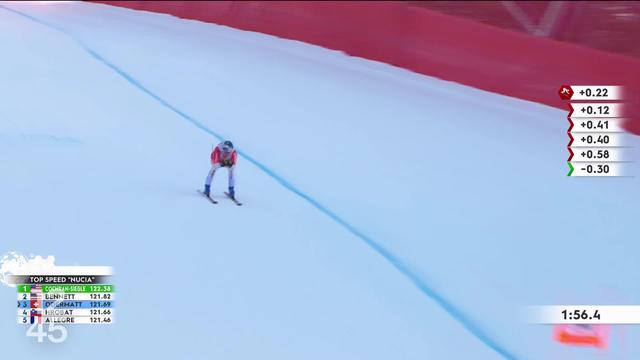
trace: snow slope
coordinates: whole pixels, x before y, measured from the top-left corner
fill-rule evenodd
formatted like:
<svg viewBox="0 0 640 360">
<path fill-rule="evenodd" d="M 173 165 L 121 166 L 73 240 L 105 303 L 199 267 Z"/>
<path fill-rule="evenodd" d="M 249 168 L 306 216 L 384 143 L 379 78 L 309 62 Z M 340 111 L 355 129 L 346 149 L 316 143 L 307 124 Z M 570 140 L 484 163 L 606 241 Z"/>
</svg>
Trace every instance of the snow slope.
<svg viewBox="0 0 640 360">
<path fill-rule="evenodd" d="M 6 356 L 77 358 L 90 351 L 96 359 L 147 355 L 152 358 L 217 359 L 291 358 L 434 359 L 547 359 L 636 358 L 640 353 L 637 328 L 616 328 L 616 339 L 608 352 L 560 347 L 550 339 L 550 328 L 525 324 L 523 305 L 563 303 L 639 303 L 637 209 L 640 192 L 637 179 L 566 179 L 566 125 L 562 111 L 472 89 L 302 43 L 167 16 L 86 3 L 38 4 L 3 3 L 0 8 L 0 162 L 3 166 L 0 188 L 3 249 L 54 255 L 60 264 L 113 265 L 117 273 L 118 324 L 103 328 L 71 328 L 70 338 L 64 345 L 35 345 L 15 323 L 13 310 L 0 314 L 0 335 Z M 231 138 L 241 150 L 237 191 L 247 205 L 239 209 L 224 201 L 216 208 L 194 195 L 207 173 L 208 155 L 217 135 Z M 0 298 L 0 307 L 11 310 L 13 295 L 8 288 Z M 215 192 L 221 193 L 226 175 L 215 178 Z"/>
</svg>

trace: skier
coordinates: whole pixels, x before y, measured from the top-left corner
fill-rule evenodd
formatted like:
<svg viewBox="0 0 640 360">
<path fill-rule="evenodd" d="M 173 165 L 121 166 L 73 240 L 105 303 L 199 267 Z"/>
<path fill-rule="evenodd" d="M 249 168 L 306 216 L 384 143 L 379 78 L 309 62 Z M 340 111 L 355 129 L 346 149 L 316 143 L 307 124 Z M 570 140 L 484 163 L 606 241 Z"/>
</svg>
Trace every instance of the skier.
<svg viewBox="0 0 640 360">
<path fill-rule="evenodd" d="M 226 140 L 215 147 L 210 156 L 211 162 L 211 168 L 206 178 L 204 188 L 203 194 L 208 197 L 210 196 L 210 189 L 212 180 L 217 169 L 221 167 L 228 167 L 228 196 L 235 200 L 235 192 L 234 188 L 235 184 L 235 176 L 234 178 L 235 167 L 237 160 L 237 153 L 231 141 Z"/>
</svg>

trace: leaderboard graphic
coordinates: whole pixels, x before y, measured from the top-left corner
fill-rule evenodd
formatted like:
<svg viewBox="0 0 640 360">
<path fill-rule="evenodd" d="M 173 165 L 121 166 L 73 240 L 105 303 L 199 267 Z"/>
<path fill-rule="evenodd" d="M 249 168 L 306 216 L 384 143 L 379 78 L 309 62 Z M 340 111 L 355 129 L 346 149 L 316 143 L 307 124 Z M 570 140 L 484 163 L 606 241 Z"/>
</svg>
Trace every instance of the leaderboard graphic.
<svg viewBox="0 0 640 360">
<path fill-rule="evenodd" d="M 64 325 L 109 325 L 115 322 L 115 288 L 112 282 L 112 269 L 108 267 L 93 267 L 72 266 L 68 267 L 56 267 L 54 271 L 46 273 L 30 274 L 15 274 L 9 276 L 9 282 L 17 286 L 17 324 L 33 325 L 27 332 L 27 336 L 37 336 L 40 343 L 46 338 L 53 342 L 61 342 L 65 340 L 67 335 Z M 43 325 L 49 325 L 49 332 L 57 332 L 59 336 L 48 334 L 43 329 Z"/>
<path fill-rule="evenodd" d="M 562 100 L 568 100 L 569 113 L 567 118 L 569 122 L 568 134 L 569 138 L 568 148 L 569 156 L 567 161 L 569 169 L 567 176 L 576 177 L 612 177 L 631 176 L 629 156 L 631 149 L 625 142 L 626 134 L 622 126 L 624 115 L 623 88 L 619 86 L 589 86 L 561 85 L 559 93 Z"/>
</svg>

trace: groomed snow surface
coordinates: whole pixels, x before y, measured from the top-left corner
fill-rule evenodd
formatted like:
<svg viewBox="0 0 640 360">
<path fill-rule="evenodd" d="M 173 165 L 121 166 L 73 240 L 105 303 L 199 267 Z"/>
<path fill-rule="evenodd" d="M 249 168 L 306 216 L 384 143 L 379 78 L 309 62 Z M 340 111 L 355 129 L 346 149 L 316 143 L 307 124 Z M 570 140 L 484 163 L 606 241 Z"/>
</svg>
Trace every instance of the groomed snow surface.
<svg viewBox="0 0 640 360">
<path fill-rule="evenodd" d="M 613 327 L 609 349 L 571 348 L 552 341 L 551 327 L 527 325 L 524 306 L 542 304 L 640 304 L 639 179 L 566 178 L 566 112 L 466 87 L 299 42 L 163 15 L 85 3 L 0 3 L 0 250 L 55 256 L 59 265 L 112 265 L 116 271 L 117 323 L 111 327 L 71 326 L 65 344 L 37 343 L 15 319 L 15 289 L 0 290 L 0 335 L 3 359 L 471 359 L 637 359 L 640 355 L 638 327 Z M 208 170 L 208 155 L 219 136 L 233 140 L 240 151 L 237 191 L 246 206 L 238 207 L 221 197 L 226 185 L 225 171 L 214 178 L 214 191 L 220 202 L 216 207 L 196 195 Z"/>
</svg>

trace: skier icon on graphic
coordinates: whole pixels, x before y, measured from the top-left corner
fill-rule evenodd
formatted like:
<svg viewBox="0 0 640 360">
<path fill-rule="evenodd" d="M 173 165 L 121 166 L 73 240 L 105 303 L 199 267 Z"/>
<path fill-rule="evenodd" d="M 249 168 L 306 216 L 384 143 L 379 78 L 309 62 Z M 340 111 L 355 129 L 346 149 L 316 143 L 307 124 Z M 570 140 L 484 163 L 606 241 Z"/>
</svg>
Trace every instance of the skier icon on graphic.
<svg viewBox="0 0 640 360">
<path fill-rule="evenodd" d="M 566 100 L 570 100 L 572 97 L 573 93 L 573 89 L 568 85 L 562 85 L 558 93 L 559 93 L 561 99 Z"/>
<path fill-rule="evenodd" d="M 212 181 L 216 171 L 217 170 L 222 167 L 228 168 L 228 196 L 235 200 L 235 168 L 237 160 L 237 153 L 232 142 L 227 140 L 226 140 L 216 146 L 213 150 L 210 157 L 211 161 L 211 168 L 206 178 L 204 188 L 203 194 L 208 197 L 210 196 L 210 190 Z"/>
</svg>

